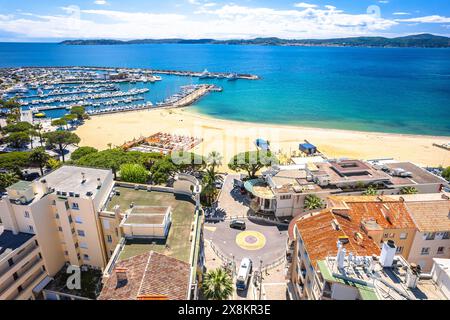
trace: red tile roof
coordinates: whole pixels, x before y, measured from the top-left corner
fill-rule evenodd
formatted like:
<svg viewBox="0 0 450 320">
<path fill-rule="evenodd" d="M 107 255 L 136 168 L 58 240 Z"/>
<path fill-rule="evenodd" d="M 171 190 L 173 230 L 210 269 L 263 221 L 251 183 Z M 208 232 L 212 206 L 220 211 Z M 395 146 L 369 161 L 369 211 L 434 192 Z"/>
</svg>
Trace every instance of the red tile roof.
<svg viewBox="0 0 450 320">
<path fill-rule="evenodd" d="M 98 300 L 147 300 L 154 299 L 183 300 L 187 299 L 189 288 L 190 266 L 189 264 L 174 258 L 166 256 L 156 252 L 152 251 L 147 253 L 136 256 L 117 262 L 115 269 L 126 269 L 126 273 L 127 281 L 120 285 L 118 285 L 117 277 L 115 271 L 106 279 L 101 293 Z"/>
<path fill-rule="evenodd" d="M 366 236 L 360 229 L 360 222 L 356 220 L 347 218 L 337 214 L 333 214 L 330 210 L 325 210 L 315 215 L 301 219 L 296 222 L 296 226 L 301 235 L 305 247 L 312 264 L 315 265 L 318 260 L 324 260 L 327 256 L 337 254 L 337 242 L 340 237 L 348 237 L 348 243 L 344 243 L 344 247 L 347 251 L 359 256 L 369 256 L 373 254 L 378 255 L 380 254 L 379 246 L 371 239 Z M 332 222 L 335 218 L 339 225 L 339 230 L 334 229 Z M 362 236 L 362 239 L 357 240 L 356 233 Z"/>
</svg>

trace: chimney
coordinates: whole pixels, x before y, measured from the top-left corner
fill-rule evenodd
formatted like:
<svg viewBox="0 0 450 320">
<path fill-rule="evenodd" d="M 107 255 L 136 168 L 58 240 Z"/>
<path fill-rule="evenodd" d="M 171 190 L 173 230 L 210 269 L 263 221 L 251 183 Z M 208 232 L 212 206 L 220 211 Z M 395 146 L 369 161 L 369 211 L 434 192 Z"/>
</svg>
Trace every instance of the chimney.
<svg viewBox="0 0 450 320">
<path fill-rule="evenodd" d="M 417 284 L 420 276 L 421 270 L 421 269 L 420 265 L 417 265 L 413 263 L 412 262 L 406 273 L 405 281 L 408 288 L 413 289 L 417 287 Z"/>
<path fill-rule="evenodd" d="M 119 288 L 123 287 L 128 283 L 127 272 L 127 268 L 123 268 L 117 267 L 116 269 L 115 267 L 115 272 L 117 280 L 116 289 Z"/>
<path fill-rule="evenodd" d="M 100 189 L 102 187 L 102 183 L 100 178 L 97 178 L 97 189 Z"/>
<path fill-rule="evenodd" d="M 395 244 L 393 240 L 387 240 L 389 241 L 383 243 L 380 258 L 380 264 L 384 267 L 392 267 L 393 262 L 395 254 L 396 254 L 396 248 Z"/>
<path fill-rule="evenodd" d="M 338 239 L 337 244 L 338 250 L 337 254 L 336 259 L 338 265 L 338 269 L 341 270 L 344 268 L 345 257 L 346 253 L 346 249 L 344 247 L 343 249 L 343 245 Z"/>
</svg>

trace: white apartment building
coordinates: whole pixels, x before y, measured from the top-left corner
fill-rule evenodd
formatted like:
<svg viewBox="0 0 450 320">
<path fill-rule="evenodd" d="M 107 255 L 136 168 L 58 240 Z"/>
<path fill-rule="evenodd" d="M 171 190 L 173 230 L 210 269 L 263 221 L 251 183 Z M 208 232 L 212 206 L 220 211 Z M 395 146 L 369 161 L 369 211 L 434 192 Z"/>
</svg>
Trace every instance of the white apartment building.
<svg viewBox="0 0 450 320">
<path fill-rule="evenodd" d="M 7 195 L 0 200 L 0 216 L 4 231 L 0 236 L 17 245 L 9 245 L 9 255 L 2 254 L 0 262 L 0 272 L 4 265 L 12 256 L 21 265 L 34 259 L 40 263 L 30 266 L 34 272 L 41 267 L 47 275 L 53 276 L 67 263 L 78 266 L 87 265 L 97 268 L 102 269 L 106 266 L 108 259 L 103 238 L 103 233 L 98 214 L 102 205 L 108 198 L 114 184 L 112 172 L 108 170 L 85 168 L 70 166 L 63 166 L 39 180 L 32 182 L 21 181 L 7 188 Z M 13 280 L 17 278 L 10 270 L 1 277 L 11 276 Z M 9 292 L 7 298 L 21 298 Z M 0 241 L 0 246 L 8 246 L 7 242 Z M 13 281 L 16 287 L 19 282 Z M 9 282 L 1 281 L 2 285 Z M 25 289 L 21 287 L 19 291 Z"/>
</svg>

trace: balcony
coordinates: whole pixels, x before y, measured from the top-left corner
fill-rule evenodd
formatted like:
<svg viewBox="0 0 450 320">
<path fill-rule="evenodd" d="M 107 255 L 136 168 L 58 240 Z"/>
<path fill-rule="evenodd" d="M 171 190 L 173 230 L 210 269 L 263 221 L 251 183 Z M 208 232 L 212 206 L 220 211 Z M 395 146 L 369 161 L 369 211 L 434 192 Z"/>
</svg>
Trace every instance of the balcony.
<svg viewBox="0 0 450 320">
<path fill-rule="evenodd" d="M 17 256 L 13 257 L 13 264 L 6 269 L 7 270 L 0 271 L 0 283 L 4 283 L 6 279 L 10 276 L 15 272 L 24 266 L 29 260 L 25 259 L 30 256 L 37 256 L 39 252 L 39 247 L 34 243 L 29 247 L 24 250 L 26 251 L 24 251 Z"/>
<path fill-rule="evenodd" d="M 29 278 L 22 286 L 23 290 L 14 297 L 12 298 L 15 300 L 23 300 L 28 298 L 31 292 L 30 291 L 35 287 L 47 276 L 46 272 L 42 270 L 39 270 Z"/>
<path fill-rule="evenodd" d="M 4 300 L 14 294 L 17 290 L 18 286 L 24 283 L 27 283 L 27 279 L 39 270 L 42 270 L 42 259 L 38 256 L 28 261 L 29 267 L 26 268 L 17 272 L 18 278 L 14 280 L 4 289 L 0 293 L 0 300 Z"/>
</svg>

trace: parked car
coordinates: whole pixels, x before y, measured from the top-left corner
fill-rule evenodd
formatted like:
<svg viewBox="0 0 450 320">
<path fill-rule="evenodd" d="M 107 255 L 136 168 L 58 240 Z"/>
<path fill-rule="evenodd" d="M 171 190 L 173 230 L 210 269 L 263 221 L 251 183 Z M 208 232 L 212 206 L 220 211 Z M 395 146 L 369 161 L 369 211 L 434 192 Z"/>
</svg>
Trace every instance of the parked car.
<svg viewBox="0 0 450 320">
<path fill-rule="evenodd" d="M 244 230 L 246 229 L 246 225 L 245 221 L 235 219 L 230 222 L 230 228 L 238 229 L 242 230 Z"/>
</svg>

